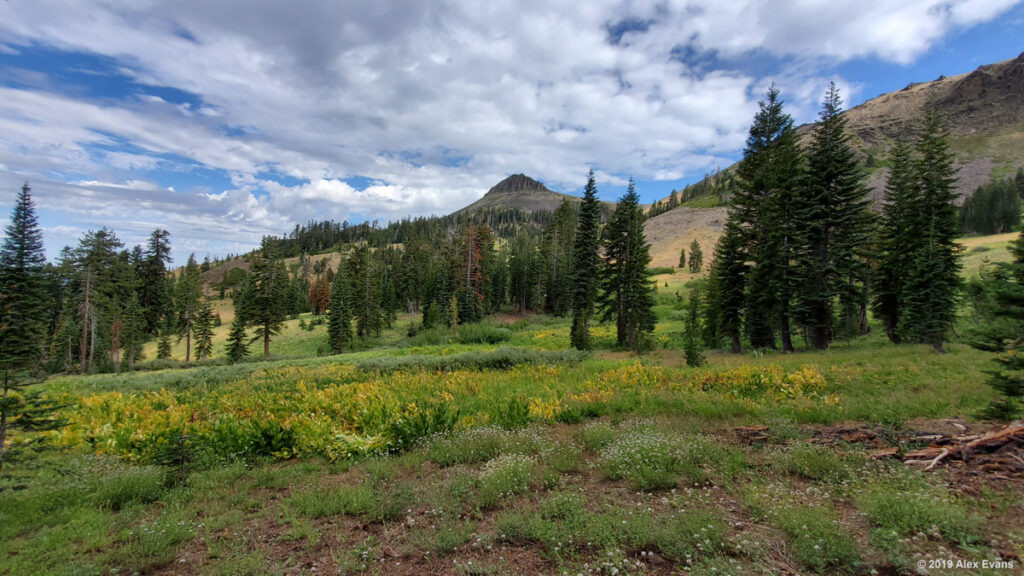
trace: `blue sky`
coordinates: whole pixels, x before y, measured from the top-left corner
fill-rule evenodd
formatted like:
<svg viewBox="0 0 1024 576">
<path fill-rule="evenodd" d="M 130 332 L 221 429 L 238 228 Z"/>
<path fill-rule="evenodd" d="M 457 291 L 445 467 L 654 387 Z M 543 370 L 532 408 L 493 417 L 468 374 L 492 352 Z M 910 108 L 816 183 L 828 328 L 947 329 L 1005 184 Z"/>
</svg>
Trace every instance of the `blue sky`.
<svg viewBox="0 0 1024 576">
<path fill-rule="evenodd" d="M 522 171 L 559 191 L 578 194 L 590 166 L 596 170 L 602 198 L 615 199 L 632 175 L 645 202 L 656 199 L 738 159 L 758 98 L 775 81 L 797 123 L 812 121 L 825 85 L 836 80 L 849 106 L 907 85 L 1017 56 L 1024 48 L 1024 4 L 1015 0 L 811 2 L 697 0 L 652 2 L 597 0 L 582 4 L 495 0 L 479 7 L 458 1 L 428 3 L 332 1 L 105 0 L 97 3 L 9 0 L 0 5 L 0 219 L 5 219 L 21 182 L 32 183 L 50 257 L 91 229 L 109 226 L 129 245 L 142 242 L 156 226 L 170 230 L 176 259 L 249 251 L 263 234 L 281 234 L 310 219 L 361 220 L 448 213 L 474 200 L 504 176 Z"/>
</svg>

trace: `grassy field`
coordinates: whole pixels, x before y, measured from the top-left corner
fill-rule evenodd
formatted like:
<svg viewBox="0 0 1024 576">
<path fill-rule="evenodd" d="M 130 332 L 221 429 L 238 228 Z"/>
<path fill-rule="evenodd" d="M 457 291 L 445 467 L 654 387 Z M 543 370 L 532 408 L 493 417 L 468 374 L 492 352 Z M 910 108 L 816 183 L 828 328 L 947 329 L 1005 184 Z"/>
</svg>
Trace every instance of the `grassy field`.
<svg viewBox="0 0 1024 576">
<path fill-rule="evenodd" d="M 326 327 L 302 330 L 309 316 L 289 321 L 273 344 L 271 360 L 107 375 L 61 376 L 40 385 L 63 405 L 68 426 L 47 436 L 52 446 L 31 460 L 6 464 L 0 479 L 0 574 L 751 574 L 915 574 L 918 561 L 939 558 L 1016 561 L 1015 568 L 937 573 L 1015 574 L 1024 551 L 1024 477 L 951 463 L 926 472 L 873 452 L 891 446 L 902 452 L 927 445 L 927 434 L 988 429 L 977 416 L 993 395 L 984 382 L 991 355 L 954 342 L 942 356 L 922 345 L 891 346 L 879 331 L 820 352 L 730 354 L 710 351 L 707 367 L 687 368 L 680 349 L 683 317 L 677 305 L 693 276 L 679 272 L 659 276 L 657 349 L 641 357 L 615 349 L 613 327 L 597 325 L 593 355 L 568 351 L 568 319 L 502 314 L 478 325 L 407 335 L 407 316 L 360 352 L 321 356 Z M 1008 242 L 992 237 L 966 240 L 968 249 Z"/>
</svg>

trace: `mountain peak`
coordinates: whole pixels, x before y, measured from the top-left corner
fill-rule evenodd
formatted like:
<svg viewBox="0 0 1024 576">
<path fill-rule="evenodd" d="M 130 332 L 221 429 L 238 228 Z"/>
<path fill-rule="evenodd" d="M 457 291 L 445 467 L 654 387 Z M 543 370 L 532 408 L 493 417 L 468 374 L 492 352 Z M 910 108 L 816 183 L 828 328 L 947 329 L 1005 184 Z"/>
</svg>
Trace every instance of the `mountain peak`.
<svg viewBox="0 0 1024 576">
<path fill-rule="evenodd" d="M 509 176 L 494 186 L 482 197 L 472 204 L 455 213 L 472 212 L 488 209 L 514 209 L 532 211 L 553 211 L 564 199 L 578 200 L 578 198 L 554 192 L 549 189 L 540 182 L 521 173 L 517 173 Z"/>
<path fill-rule="evenodd" d="M 501 194 L 514 193 L 526 191 L 541 191 L 552 192 L 541 183 L 521 173 L 517 173 L 509 176 L 491 188 L 487 193 L 488 195 L 493 194 Z"/>
</svg>

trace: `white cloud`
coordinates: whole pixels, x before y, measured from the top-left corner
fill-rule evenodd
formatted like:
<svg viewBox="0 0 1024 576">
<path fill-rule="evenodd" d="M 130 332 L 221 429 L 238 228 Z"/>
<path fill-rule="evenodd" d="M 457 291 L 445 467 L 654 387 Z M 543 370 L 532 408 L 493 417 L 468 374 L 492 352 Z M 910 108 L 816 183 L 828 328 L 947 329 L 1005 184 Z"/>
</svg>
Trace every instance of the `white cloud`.
<svg viewBox="0 0 1024 576">
<path fill-rule="evenodd" d="M 106 0 L 91 3 L 39 0 L 0 3 L 0 49 L 10 52 L 28 44 L 103 55 L 141 84 L 176 88 L 200 96 L 201 104 L 171 102 L 174 98 L 132 93 L 104 99 L 57 94 L 44 76 L 23 88 L 0 88 L 0 163 L 3 183 L 30 179 L 53 187 L 44 198 L 52 208 L 87 217 L 66 198 L 86 198 L 97 218 L 131 215 L 133 222 L 165 222 L 196 247 L 207 235 L 215 241 L 255 242 L 262 233 L 280 233 L 309 218 L 383 218 L 448 212 L 470 201 L 508 173 L 525 172 L 558 189 L 578 189 L 589 165 L 598 169 L 607 197 L 618 195 L 628 174 L 640 179 L 676 179 L 701 174 L 736 157 L 767 79 L 741 71 L 736 63 L 749 53 L 773 54 L 789 64 L 771 73 L 784 89 L 798 119 L 812 120 L 832 63 L 868 55 L 904 64 L 921 55 L 952 30 L 990 20 L 1012 5 L 1013 1 L 867 0 L 859 3 L 701 0 L 656 2 L 605 0 L 573 4 L 503 0 L 477 5 L 465 2 L 249 1 L 244 3 L 204 0 Z M 178 168 L 168 158 L 183 158 L 196 167 L 228 172 L 233 189 L 168 191 L 152 182 L 156 170 Z M 649 22 L 647 28 L 628 31 L 616 45 L 609 42 L 608 28 L 622 21 Z M 716 71 L 673 56 L 680 46 L 713 60 Z M 377 181 L 361 192 L 343 181 L 354 175 Z M 290 187 L 269 180 L 270 170 L 304 182 Z M 837 78 L 847 99 L 859 89 Z"/>
</svg>

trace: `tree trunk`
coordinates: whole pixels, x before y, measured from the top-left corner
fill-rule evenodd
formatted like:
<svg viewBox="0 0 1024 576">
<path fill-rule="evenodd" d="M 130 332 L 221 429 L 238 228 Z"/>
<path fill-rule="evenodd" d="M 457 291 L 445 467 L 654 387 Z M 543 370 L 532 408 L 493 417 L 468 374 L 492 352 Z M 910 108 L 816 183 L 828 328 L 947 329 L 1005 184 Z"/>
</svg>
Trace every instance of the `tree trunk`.
<svg viewBox="0 0 1024 576">
<path fill-rule="evenodd" d="M 738 333 L 733 333 L 731 337 L 731 343 L 732 341 L 731 349 L 732 353 L 737 354 L 741 353 L 742 349 L 741 350 L 741 345 L 740 338 Z"/>
<path fill-rule="evenodd" d="M 782 313 L 780 321 L 780 328 L 783 347 L 783 352 L 794 352 L 795 349 L 792 343 L 790 321 L 787 313 Z"/>
<path fill-rule="evenodd" d="M 185 362 L 187 363 L 191 361 L 191 326 L 186 326 L 186 357 Z M 186 322 L 190 322 L 190 320 L 186 320 Z"/>
<path fill-rule="evenodd" d="M 267 322 L 264 327 L 264 353 L 265 357 L 269 357 L 270 353 L 270 326 Z"/>
</svg>

